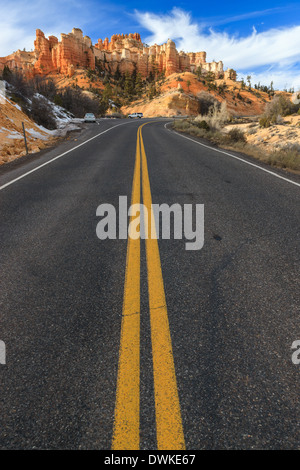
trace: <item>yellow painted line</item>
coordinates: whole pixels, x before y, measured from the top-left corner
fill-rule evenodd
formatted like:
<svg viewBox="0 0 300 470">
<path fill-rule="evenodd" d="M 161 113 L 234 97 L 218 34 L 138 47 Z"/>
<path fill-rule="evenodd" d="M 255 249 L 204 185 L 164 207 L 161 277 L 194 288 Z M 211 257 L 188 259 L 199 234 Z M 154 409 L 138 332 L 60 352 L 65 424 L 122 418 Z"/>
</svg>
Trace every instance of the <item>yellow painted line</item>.
<svg viewBox="0 0 300 470">
<path fill-rule="evenodd" d="M 146 254 L 147 260 L 148 282 L 150 317 L 153 364 L 157 441 L 158 450 L 181 450 L 185 449 L 185 445 L 175 370 L 167 310 L 160 258 L 157 238 L 152 236 L 155 231 L 154 222 L 154 218 L 151 207 L 152 201 L 146 155 L 142 135 L 141 126 L 139 129 L 139 138 L 141 147 L 142 169 L 142 184 L 143 204 L 147 207 L 148 215 L 148 233 L 146 225 L 146 233 L 152 234 L 146 240 Z M 152 226 L 150 230 L 151 222 Z"/>
<path fill-rule="evenodd" d="M 148 225 L 152 237 L 146 239 L 146 250 L 152 350 L 154 383 L 156 424 L 158 450 L 185 450 L 185 445 L 177 386 L 166 302 L 158 244 L 155 231 L 154 218 L 151 207 L 152 201 L 146 155 L 141 130 L 143 125 L 138 128 L 137 139 L 135 168 L 134 172 L 131 204 L 140 204 L 140 176 L 142 167 L 142 184 L 143 204 L 147 207 L 149 220 L 145 220 L 146 230 Z M 117 387 L 113 436 L 112 445 L 112 450 L 138 450 L 140 446 L 140 303 L 140 238 L 131 237 L 129 232 L 127 252 L 124 294 Z M 135 218 L 131 216 L 130 223 Z"/>
<path fill-rule="evenodd" d="M 126 268 L 124 294 L 119 359 L 117 388 L 115 410 L 115 415 L 112 445 L 112 450 L 138 450 L 140 443 L 139 429 L 140 413 L 140 238 L 136 239 L 131 238 L 129 233 L 127 248 Z M 134 172 L 131 204 L 140 204 L 140 178 L 141 164 L 139 134 L 137 139 L 135 167 Z"/>
</svg>

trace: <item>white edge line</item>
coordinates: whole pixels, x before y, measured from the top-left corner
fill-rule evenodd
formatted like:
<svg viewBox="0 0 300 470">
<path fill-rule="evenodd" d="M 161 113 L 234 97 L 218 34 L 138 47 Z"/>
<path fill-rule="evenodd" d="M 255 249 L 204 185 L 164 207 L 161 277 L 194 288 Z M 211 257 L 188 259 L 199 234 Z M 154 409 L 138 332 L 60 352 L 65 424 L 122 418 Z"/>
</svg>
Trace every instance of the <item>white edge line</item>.
<svg viewBox="0 0 300 470">
<path fill-rule="evenodd" d="M 166 127 L 168 123 L 167 123 L 163 126 L 168 130 L 176 134 L 197 144 L 207 148 L 216 152 L 218 152 L 224 154 L 240 161 L 244 163 L 252 166 L 272 175 L 283 180 L 300 187 L 300 183 L 298 183 L 294 181 L 284 177 L 272 171 L 266 169 L 260 166 L 243 159 L 227 152 L 220 150 L 202 143 L 179 133 Z"/>
<path fill-rule="evenodd" d="M 132 121 L 124 123 L 118 124 L 112 127 L 105 130 L 89 139 L 61 154 L 42 164 L 27 172 L 20 176 L 1 186 L 0 185 L 0 190 L 2 190 L 12 184 L 32 173 L 58 159 L 73 151 L 89 142 L 103 134 L 117 127 L 131 123 L 132 123 Z"/>
</svg>

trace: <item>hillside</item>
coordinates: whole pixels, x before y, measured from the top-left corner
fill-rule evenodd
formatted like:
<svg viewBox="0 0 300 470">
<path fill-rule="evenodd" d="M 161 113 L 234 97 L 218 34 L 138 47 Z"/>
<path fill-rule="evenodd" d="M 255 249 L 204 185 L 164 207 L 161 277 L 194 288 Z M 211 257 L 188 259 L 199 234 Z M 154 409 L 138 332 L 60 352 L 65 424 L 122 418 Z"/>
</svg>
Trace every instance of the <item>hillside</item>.
<svg viewBox="0 0 300 470">
<path fill-rule="evenodd" d="M 151 81 L 147 80 L 141 82 L 140 90 L 136 94 L 135 90 L 130 94 L 126 88 L 124 76 L 119 79 L 107 74 L 103 79 L 96 71 L 92 73 L 83 69 L 78 69 L 72 77 L 49 73 L 46 77 L 54 81 L 58 88 L 62 89 L 65 87 L 80 88 L 96 98 L 110 98 L 117 106 L 124 115 L 134 112 L 142 112 L 145 117 L 151 117 L 164 116 L 168 117 L 177 116 L 194 116 L 201 112 L 199 101 L 200 93 L 208 93 L 220 102 L 226 101 L 229 112 L 233 115 L 246 116 L 259 115 L 263 113 L 266 104 L 273 96 L 264 91 L 243 86 L 242 82 L 226 79 L 217 79 L 213 80 L 205 74 L 200 78 L 196 73 L 188 72 L 174 73 L 166 77 L 162 75 Z M 109 105 L 107 100 L 107 111 L 110 112 Z"/>
<path fill-rule="evenodd" d="M 218 100 L 219 102 L 226 101 L 228 110 L 233 115 L 247 116 L 256 115 L 263 113 L 266 103 L 271 100 L 268 93 L 251 89 L 242 89 L 242 83 L 227 79 L 214 80 L 214 86 L 203 77 L 200 80 L 195 73 L 188 72 L 177 74 L 173 74 L 169 76 L 159 84 L 159 90 L 158 95 L 150 99 L 145 95 L 140 99 L 133 102 L 128 106 L 121 107 L 124 114 L 135 112 L 142 112 L 145 117 L 166 116 L 170 117 L 182 115 L 195 116 L 201 112 L 199 97 L 201 93 L 208 93 Z"/>
<path fill-rule="evenodd" d="M 92 112 L 99 117 L 111 114 L 122 117 L 134 112 L 141 112 L 146 117 L 195 117 L 200 114 L 205 115 L 214 102 L 225 103 L 230 117 L 256 117 L 263 114 L 267 105 L 278 93 L 270 86 L 262 86 L 237 80 L 236 72 L 230 68 L 224 70 L 222 61 L 207 62 L 205 51 L 189 52 L 177 51 L 175 43 L 169 39 L 165 44 L 149 46 L 143 43 L 138 33 L 113 35 L 110 39 L 100 39 L 93 45 L 91 39 L 83 34 L 80 29 L 74 28 L 71 33 L 61 35 L 60 42 L 54 35 L 47 38 L 41 30 L 37 28 L 34 50 L 30 52 L 20 50 L 0 59 L 0 71 L 2 78 L 16 95 L 16 99 L 12 96 L 13 101 L 6 97 L 5 104 L 0 113 L 0 164 L 25 154 L 24 142 L 22 132 L 22 122 L 25 122 L 29 152 L 36 152 L 52 142 L 62 133 L 54 128 L 63 128 L 71 116 L 82 119 L 86 112 Z M 276 141 L 276 136 L 269 137 L 270 130 L 256 130 L 256 138 L 249 136 L 249 140 L 255 140 L 255 145 L 272 139 L 271 143 Z M 283 137 L 284 141 L 292 136 L 287 133 Z M 31 103 L 37 107 L 37 113 L 33 111 Z M 286 98 L 291 99 L 291 94 L 285 93 Z M 278 130 L 279 141 L 282 135 Z"/>
<path fill-rule="evenodd" d="M 63 109 L 47 101 L 47 105 L 51 107 L 56 124 L 57 129 L 50 130 L 38 124 L 25 113 L 21 109 L 20 105 L 13 101 L 6 95 L 0 92 L 0 165 L 4 163 L 9 162 L 17 158 L 26 154 L 22 123 L 24 124 L 27 142 L 28 153 L 34 153 L 38 152 L 42 149 L 54 144 L 58 138 L 63 136 L 69 131 L 79 128 L 70 122 L 72 118 Z M 35 98 L 43 102 L 46 98 L 37 96 Z"/>
<path fill-rule="evenodd" d="M 29 153 L 37 152 L 51 143 L 54 138 L 53 132 L 39 126 L 24 113 L 22 111 L 18 104 L 14 103 L 10 100 L 2 95 L 0 97 L 0 164 L 11 161 L 15 158 L 26 154 L 24 139 L 23 135 L 22 122 L 24 122 L 26 133 L 28 148 Z"/>
<path fill-rule="evenodd" d="M 118 108 L 124 115 L 135 111 L 143 113 L 145 117 L 185 115 L 193 116 L 199 114 L 199 93 L 208 92 L 220 102 L 226 100 L 228 109 L 234 115 L 257 115 L 262 113 L 265 105 L 270 99 L 269 87 L 252 88 L 244 83 L 236 80 L 236 72 L 230 68 L 224 71 L 223 60 L 208 62 L 205 51 L 188 52 L 178 51 L 174 42 L 169 39 L 165 44 L 149 46 L 141 41 L 139 33 L 123 34 L 115 34 L 111 38 L 99 39 L 95 45 L 88 36 L 84 36 L 80 28 L 73 28 L 71 33 L 61 35 L 60 40 L 54 36 L 46 37 L 40 29 L 36 29 L 36 39 L 34 43 L 34 51 L 29 52 L 20 50 L 0 59 L 0 70 L 17 70 L 29 79 L 37 77 L 53 81 L 58 89 L 64 90 L 68 86 L 88 93 L 90 98 L 94 98 L 99 104 L 98 114 L 114 111 Z"/>
</svg>

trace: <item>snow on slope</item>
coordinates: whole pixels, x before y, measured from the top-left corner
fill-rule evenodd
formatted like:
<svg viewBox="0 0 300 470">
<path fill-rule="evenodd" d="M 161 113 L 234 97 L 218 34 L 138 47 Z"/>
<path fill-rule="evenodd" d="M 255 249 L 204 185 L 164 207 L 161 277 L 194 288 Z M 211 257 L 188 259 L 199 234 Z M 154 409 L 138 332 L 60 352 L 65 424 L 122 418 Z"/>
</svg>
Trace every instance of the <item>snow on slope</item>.
<svg viewBox="0 0 300 470">
<path fill-rule="evenodd" d="M 65 135 L 68 131 L 73 130 L 80 129 L 76 124 L 72 122 L 72 116 L 64 109 L 47 100 L 48 103 L 51 108 L 57 124 L 58 129 L 54 130 L 50 130 L 38 125 L 32 120 L 22 111 L 21 107 L 10 99 L 5 92 L 5 86 L 0 87 L 0 165 L 4 163 L 15 159 L 26 154 L 24 139 L 23 134 L 22 122 L 24 123 L 29 153 L 33 153 L 52 144 L 57 138 Z M 47 99 L 36 94 L 35 97 L 46 100 Z M 30 99 L 28 101 L 30 106 Z"/>
</svg>

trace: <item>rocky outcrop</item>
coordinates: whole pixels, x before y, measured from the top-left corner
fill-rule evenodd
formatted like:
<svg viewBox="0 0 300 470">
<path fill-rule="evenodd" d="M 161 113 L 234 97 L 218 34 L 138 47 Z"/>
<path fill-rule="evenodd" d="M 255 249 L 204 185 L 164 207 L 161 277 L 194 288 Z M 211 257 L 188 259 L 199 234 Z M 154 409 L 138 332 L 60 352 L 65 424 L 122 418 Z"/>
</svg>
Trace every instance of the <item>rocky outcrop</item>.
<svg viewBox="0 0 300 470">
<path fill-rule="evenodd" d="M 95 69 L 95 56 L 93 52 L 91 39 L 87 36 L 83 37 L 83 33 L 80 29 L 74 28 L 70 34 L 61 34 L 61 39 L 60 43 L 55 36 L 50 36 L 47 40 L 42 31 L 38 29 L 36 32 L 36 39 L 34 43 L 35 49 L 35 54 L 37 58 L 34 64 L 34 68 L 37 73 L 43 74 L 55 71 L 63 74 L 72 75 L 74 69 L 80 67 Z"/>
<path fill-rule="evenodd" d="M 195 97 L 189 94 L 187 94 L 178 90 L 172 90 L 170 91 L 143 103 L 143 104 L 135 102 L 134 104 L 122 108 L 122 113 L 127 114 L 134 112 L 142 112 L 145 117 L 168 116 L 166 117 L 183 116 L 196 116 L 199 112 L 199 100 Z"/>
<path fill-rule="evenodd" d="M 6 66 L 13 70 L 20 70 L 28 76 L 34 75 L 34 67 L 33 63 L 36 61 L 35 54 L 36 53 L 24 51 L 19 50 L 12 54 L 5 57 L 0 58 L 0 71 Z"/>
<path fill-rule="evenodd" d="M 51 39 L 46 39 L 44 34 L 40 29 L 36 29 L 36 39 L 34 42 L 35 50 L 37 59 L 34 64 L 35 71 L 41 73 L 47 73 L 56 69 L 53 63 L 52 56 L 52 51 L 54 47 L 58 44 L 58 41 L 54 43 L 54 38 L 52 35 Z"/>
<path fill-rule="evenodd" d="M 145 78 L 150 75 L 164 72 L 166 76 L 179 72 L 190 71 L 195 72 L 200 66 L 202 73 L 213 72 L 217 78 L 224 76 L 223 62 L 206 62 L 206 52 L 186 53 L 178 52 L 174 42 L 170 39 L 163 45 L 154 45 L 150 46 L 143 44 L 140 35 L 136 33 L 126 35 L 122 34 L 112 35 L 110 42 L 108 38 L 100 39 L 93 47 L 91 39 L 87 36 L 83 36 L 81 29 L 75 28 L 68 34 L 61 34 L 60 42 L 55 36 L 46 37 L 40 29 L 36 29 L 36 39 L 34 43 L 34 52 L 19 51 L 9 56 L 0 59 L 0 69 L 7 65 L 12 69 L 16 68 L 29 75 L 41 74 L 41 75 L 55 72 L 71 76 L 77 68 L 82 68 L 94 70 L 96 61 L 105 65 L 109 64 L 110 71 L 114 73 L 118 70 L 122 73 L 135 70 Z M 236 73 L 230 69 L 225 72 L 225 78 L 236 79 Z"/>
<path fill-rule="evenodd" d="M 19 51 L 19 50 L 9 56 L 0 59 L 0 69 L 6 65 L 13 70 L 17 69 L 25 73 L 26 75 L 47 74 L 51 72 L 55 72 L 67 75 L 72 75 L 75 69 L 80 67 L 95 69 L 95 56 L 91 40 L 88 36 L 83 37 L 83 33 L 80 29 L 74 28 L 70 34 L 61 34 L 61 42 L 54 36 L 45 37 L 44 33 L 39 29 L 36 30 L 36 39 L 34 42 L 34 52 Z"/>
</svg>

